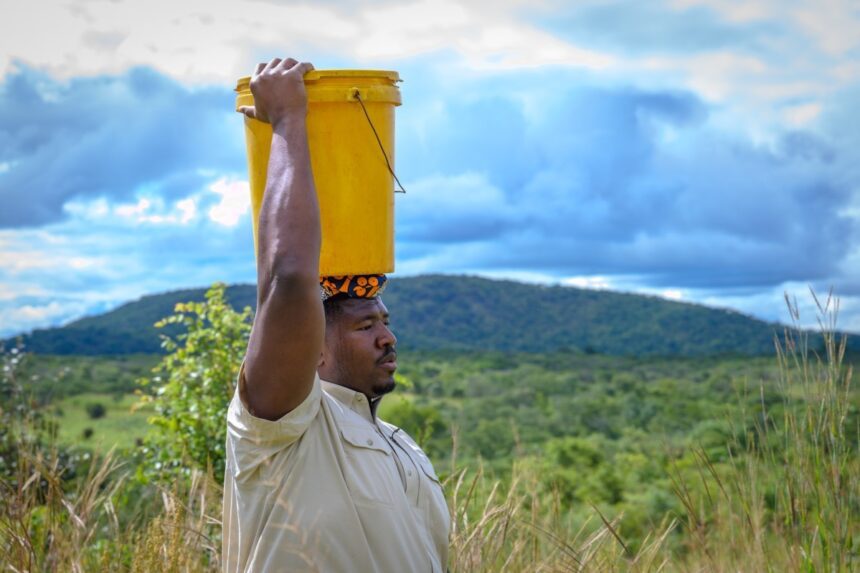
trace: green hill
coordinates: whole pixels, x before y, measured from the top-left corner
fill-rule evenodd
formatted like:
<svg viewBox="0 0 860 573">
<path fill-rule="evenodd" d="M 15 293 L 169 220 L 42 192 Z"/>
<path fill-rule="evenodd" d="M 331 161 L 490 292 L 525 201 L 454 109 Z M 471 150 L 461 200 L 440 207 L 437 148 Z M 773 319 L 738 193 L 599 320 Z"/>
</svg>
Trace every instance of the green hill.
<svg viewBox="0 0 860 573">
<path fill-rule="evenodd" d="M 487 349 L 508 351 L 543 352 L 567 349 L 615 355 L 658 355 L 685 356 L 727 354 L 772 354 L 774 331 L 782 328 L 732 311 L 716 309 L 649 296 L 557 286 L 545 286 L 471 277 L 423 276 L 394 282 L 383 298 L 391 311 L 393 324 L 403 344 L 422 349 Z"/>
<path fill-rule="evenodd" d="M 618 355 L 697 356 L 727 354 L 757 355 L 773 353 L 773 335 L 782 328 L 736 312 L 647 296 L 555 286 L 544 286 L 463 276 L 435 275 L 392 279 L 384 296 L 401 347 L 419 350 L 488 350 L 530 352 L 572 351 Z M 79 319 L 62 327 L 36 330 L 23 337 L 26 349 L 40 354 L 113 355 L 161 352 L 155 321 L 171 313 L 176 302 L 203 299 L 205 289 L 188 289 L 147 296 L 103 314 Z M 226 292 L 233 307 L 253 306 L 256 299 L 254 285 L 233 285 Z"/>
</svg>

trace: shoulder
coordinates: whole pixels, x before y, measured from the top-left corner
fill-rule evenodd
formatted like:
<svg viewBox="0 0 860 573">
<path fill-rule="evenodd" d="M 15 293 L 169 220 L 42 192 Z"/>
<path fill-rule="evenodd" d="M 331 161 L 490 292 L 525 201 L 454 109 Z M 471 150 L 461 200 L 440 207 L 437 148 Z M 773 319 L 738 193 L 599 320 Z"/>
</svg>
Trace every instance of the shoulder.
<svg viewBox="0 0 860 573">
<path fill-rule="evenodd" d="M 403 436 L 409 439 L 409 441 L 413 441 L 411 437 L 404 431 L 400 428 L 381 419 L 377 418 L 378 425 L 390 435 L 396 432 L 399 432 L 399 435 Z"/>
<path fill-rule="evenodd" d="M 395 435 L 405 443 L 413 450 L 419 453 L 426 458 L 426 455 L 416 441 L 403 429 L 381 419 L 377 419 L 377 422 L 381 429 L 388 435 Z"/>
<path fill-rule="evenodd" d="M 393 437 L 408 448 L 411 456 L 418 464 L 429 478 L 436 483 L 441 483 L 436 473 L 432 463 L 427 455 L 414 439 L 406 432 L 401 428 L 380 419 L 377 419 L 378 424 L 383 430 L 387 434 Z"/>
<path fill-rule="evenodd" d="M 368 425 L 368 422 L 363 419 L 359 414 L 354 411 L 347 405 L 330 393 L 323 386 L 321 389 L 321 406 L 334 424 L 339 427 L 345 424 L 350 425 Z"/>
</svg>

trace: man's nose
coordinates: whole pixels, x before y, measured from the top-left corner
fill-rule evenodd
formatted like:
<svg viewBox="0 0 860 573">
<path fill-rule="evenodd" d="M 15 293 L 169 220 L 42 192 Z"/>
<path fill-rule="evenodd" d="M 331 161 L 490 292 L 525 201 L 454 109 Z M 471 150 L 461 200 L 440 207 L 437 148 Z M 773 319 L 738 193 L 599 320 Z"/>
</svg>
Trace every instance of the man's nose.
<svg viewBox="0 0 860 573">
<path fill-rule="evenodd" d="M 395 346 L 397 342 L 397 339 L 393 332 L 388 325 L 382 324 L 383 330 L 381 335 L 378 339 L 378 343 L 381 349 L 387 346 Z"/>
</svg>

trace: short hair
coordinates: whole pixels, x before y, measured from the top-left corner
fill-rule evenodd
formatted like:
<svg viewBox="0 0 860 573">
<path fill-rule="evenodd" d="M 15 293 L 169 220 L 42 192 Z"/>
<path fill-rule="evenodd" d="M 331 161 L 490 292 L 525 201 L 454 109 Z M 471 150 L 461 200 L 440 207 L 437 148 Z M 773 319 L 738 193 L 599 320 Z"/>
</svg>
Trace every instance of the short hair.
<svg viewBox="0 0 860 573">
<path fill-rule="evenodd" d="M 325 315 L 326 324 L 329 325 L 334 323 L 343 313 L 343 302 L 350 298 L 346 293 L 339 293 L 324 300 L 323 304 Z"/>
</svg>

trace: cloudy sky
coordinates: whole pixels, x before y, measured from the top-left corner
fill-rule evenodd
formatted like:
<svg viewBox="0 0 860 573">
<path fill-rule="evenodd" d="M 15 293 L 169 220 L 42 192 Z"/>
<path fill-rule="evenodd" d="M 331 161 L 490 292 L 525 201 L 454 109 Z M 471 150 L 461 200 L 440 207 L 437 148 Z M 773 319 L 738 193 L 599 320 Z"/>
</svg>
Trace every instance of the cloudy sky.
<svg viewBox="0 0 860 573">
<path fill-rule="evenodd" d="M 860 4 L 853 0 L 578 0 L 482 0 L 258 2 L 48 0 L 19 2 L 0 18 L 0 336 L 61 323 L 146 294 L 222 281 L 253 282 L 254 273 L 242 118 L 233 112 L 235 80 L 272 56 L 292 55 L 323 68 L 393 69 L 400 72 L 404 105 L 397 110 L 397 171 L 409 194 L 397 196 L 397 274 L 460 273 L 644 293 L 732 308 L 770 320 L 787 320 L 782 294 L 787 291 L 809 307 L 808 286 L 842 296 L 841 326 L 860 331 Z"/>
</svg>

